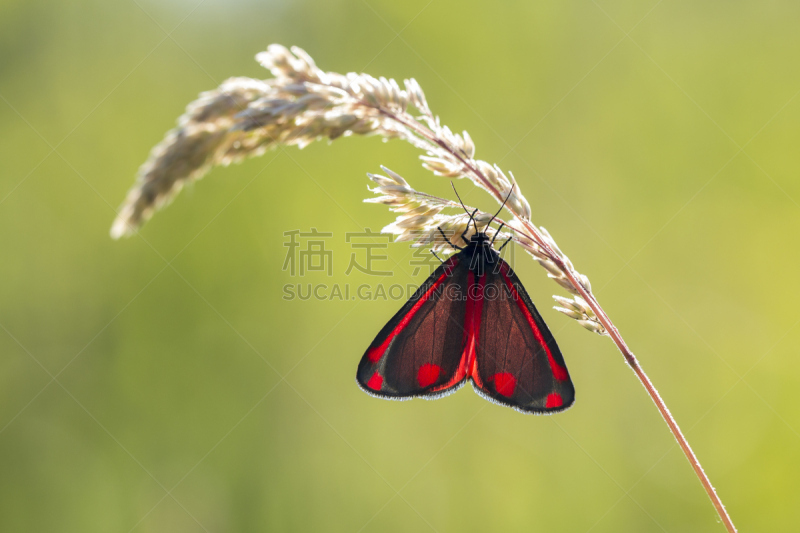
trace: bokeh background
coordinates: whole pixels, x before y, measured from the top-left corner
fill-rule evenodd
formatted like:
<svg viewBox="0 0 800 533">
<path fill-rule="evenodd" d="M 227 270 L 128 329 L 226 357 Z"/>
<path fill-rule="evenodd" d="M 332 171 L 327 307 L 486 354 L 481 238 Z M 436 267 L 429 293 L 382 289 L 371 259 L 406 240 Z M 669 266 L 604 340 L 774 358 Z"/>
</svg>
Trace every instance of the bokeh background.
<svg viewBox="0 0 800 533">
<path fill-rule="evenodd" d="M 612 344 L 550 309 L 558 289 L 535 263 L 518 254 L 515 267 L 559 340 L 578 391 L 574 408 L 554 417 L 530 417 L 486 402 L 467 388 L 441 401 L 384 402 L 367 396 L 354 384 L 355 367 L 369 341 L 401 304 L 397 301 L 284 301 L 285 284 L 417 283 L 406 244 L 391 245 L 388 280 L 346 271 L 352 249 L 345 233 L 387 225 L 393 218 L 384 207 L 366 204 L 366 173 L 387 164 L 422 189 L 448 195 L 448 183 L 421 170 L 413 147 L 372 138 L 352 138 L 282 151 L 213 172 L 148 223 L 139 236 L 114 243 L 108 236 L 110 224 L 140 164 L 190 101 L 230 76 L 268 77 L 252 56 L 273 42 L 304 47 L 323 69 L 419 79 L 432 107 L 452 129 L 468 129 L 481 157 L 514 172 L 533 208 L 534 220 L 550 230 L 593 288 L 665 398 L 742 531 L 796 531 L 800 513 L 800 357 L 798 250 L 800 143 L 800 4 L 791 1 L 751 2 L 630 1 L 546 2 L 416 1 L 2 0 L 0 9 L 0 531 L 76 532 L 275 531 L 451 531 L 690 532 L 723 531 L 707 497 L 650 401 Z M 332 277 L 317 271 L 301 279 L 283 270 L 286 230 L 331 231 Z M 467 201 L 488 210 L 497 204 L 462 180 Z"/>
</svg>

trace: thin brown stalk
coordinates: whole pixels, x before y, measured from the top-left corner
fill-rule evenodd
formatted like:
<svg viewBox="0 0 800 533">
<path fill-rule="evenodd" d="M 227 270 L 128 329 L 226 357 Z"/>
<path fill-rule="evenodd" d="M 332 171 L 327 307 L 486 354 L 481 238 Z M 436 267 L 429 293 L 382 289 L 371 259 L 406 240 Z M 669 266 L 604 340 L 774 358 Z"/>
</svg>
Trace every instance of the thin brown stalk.
<svg viewBox="0 0 800 533">
<path fill-rule="evenodd" d="M 655 387 L 613 323 L 592 293 L 587 290 L 561 258 L 550 247 L 533 224 L 526 220 L 520 220 L 525 231 L 528 235 L 564 273 L 593 311 L 611 339 L 618 348 L 656 406 L 708 495 L 729 533 L 735 533 L 736 529 L 726 509 L 679 426 Z M 447 151 L 464 164 L 465 168 L 474 174 L 475 179 L 482 181 L 494 197 L 502 203 L 503 196 L 486 178 L 480 171 L 464 161 L 458 153 L 441 140 L 436 138 L 431 131 L 423 127 L 416 127 L 417 132 Z M 389 113 L 384 113 L 388 116 L 408 127 L 415 127 Z"/>
<path fill-rule="evenodd" d="M 630 349 L 627 345 L 619 332 L 593 295 L 587 292 L 574 278 L 569 278 L 576 284 L 582 296 L 591 307 L 615 344 L 644 387 L 650 397 L 655 404 L 704 488 L 725 526 L 730 533 L 735 533 L 736 529 L 726 509 L 692 449 L 666 404 Z"/>
<path fill-rule="evenodd" d="M 700 481 L 729 532 L 735 533 L 736 529 L 728 513 L 682 431 L 655 387 L 613 323 L 595 298 L 574 275 L 572 271 L 541 236 L 536 227 L 526 220 L 521 220 L 522 224 L 530 237 L 541 247 L 550 258 L 565 274 L 584 300 L 588 303 L 614 343 L 620 351 L 658 409 Z M 464 161 L 457 152 L 452 150 L 442 141 L 434 137 L 431 131 L 424 127 L 416 130 L 422 135 L 451 153 L 455 157 L 462 161 L 467 169 L 474 174 L 475 178 L 485 183 L 487 189 L 502 203 L 503 195 L 492 186 L 481 172 Z M 392 117 L 407 126 L 400 118 Z"/>
</svg>

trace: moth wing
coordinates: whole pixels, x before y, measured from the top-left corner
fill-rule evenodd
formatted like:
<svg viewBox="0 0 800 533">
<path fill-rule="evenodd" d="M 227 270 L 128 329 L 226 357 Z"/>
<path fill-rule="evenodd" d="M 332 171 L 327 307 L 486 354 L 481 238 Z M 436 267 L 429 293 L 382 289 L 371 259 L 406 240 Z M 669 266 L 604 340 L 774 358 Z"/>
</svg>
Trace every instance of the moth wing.
<svg viewBox="0 0 800 533">
<path fill-rule="evenodd" d="M 573 386 L 562 355 L 551 333 L 516 275 L 506 262 L 499 258 L 498 269 L 488 269 L 483 290 L 483 302 L 476 349 L 475 362 L 469 372 L 477 391 L 491 400 L 527 413 L 549 414 L 567 409 L 573 404 L 575 395 Z"/>
<path fill-rule="evenodd" d="M 461 262 L 462 257 L 458 254 L 446 261 L 434 272 L 378 334 L 360 361 L 357 372 L 357 381 L 362 389 L 373 395 L 391 399 L 403 399 L 413 397 L 438 397 L 455 391 L 466 380 L 466 369 L 462 357 L 464 338 L 465 298 L 468 267 Z"/>
</svg>

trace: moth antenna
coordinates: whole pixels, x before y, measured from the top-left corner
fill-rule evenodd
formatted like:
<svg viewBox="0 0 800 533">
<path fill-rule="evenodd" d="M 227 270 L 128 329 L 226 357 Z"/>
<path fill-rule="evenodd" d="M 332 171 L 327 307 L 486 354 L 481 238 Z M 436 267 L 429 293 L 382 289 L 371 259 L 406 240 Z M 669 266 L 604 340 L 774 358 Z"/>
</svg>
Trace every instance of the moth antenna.
<svg viewBox="0 0 800 533">
<path fill-rule="evenodd" d="M 470 213 L 469 212 L 466 208 L 460 196 L 455 187 L 453 182 L 451 180 L 451 185 L 459 201 L 466 213 Z"/>
<path fill-rule="evenodd" d="M 459 201 L 466 213 L 470 216 L 470 220 L 473 222 L 476 234 L 478 233 L 477 225 L 475 221 L 474 216 L 477 211 L 477 207 L 475 210 L 472 214 L 469 213 L 455 187 L 453 182 L 451 180 L 451 185 Z"/>
<path fill-rule="evenodd" d="M 510 191 L 501 205 L 500 209 L 495 214 L 492 218 L 487 225 L 487 229 L 502 210 L 510 197 L 514 189 L 515 184 L 512 184 Z"/>
</svg>

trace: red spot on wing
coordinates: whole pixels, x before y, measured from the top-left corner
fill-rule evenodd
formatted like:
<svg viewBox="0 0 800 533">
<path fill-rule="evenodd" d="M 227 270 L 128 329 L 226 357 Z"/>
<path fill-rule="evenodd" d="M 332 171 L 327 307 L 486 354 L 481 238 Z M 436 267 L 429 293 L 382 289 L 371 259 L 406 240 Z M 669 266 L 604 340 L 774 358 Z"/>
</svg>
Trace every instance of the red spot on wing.
<svg viewBox="0 0 800 533">
<path fill-rule="evenodd" d="M 510 373 L 497 373 L 490 377 L 488 381 L 494 382 L 495 388 L 498 394 L 508 397 L 512 396 L 516 387 L 517 381 L 515 377 Z"/>
<path fill-rule="evenodd" d="M 554 359 L 551 352 L 530 312 L 511 281 L 507 274 L 507 266 L 504 264 L 501 271 L 504 281 L 512 294 L 520 309 L 526 318 L 535 336 L 541 347 L 545 350 L 548 360 L 548 362 L 555 379 L 561 381 L 566 381 L 569 377 L 566 368 L 559 365 Z"/>
<path fill-rule="evenodd" d="M 453 270 L 446 268 L 452 266 L 455 261 L 455 256 L 446 263 L 445 272 L 437 279 L 408 312 L 395 327 L 380 345 L 369 349 L 366 355 L 370 362 L 375 363 L 384 355 L 393 338 L 403 330 L 409 323 L 422 306 L 431 296 L 436 289 L 446 278 Z"/>
<path fill-rule="evenodd" d="M 419 386 L 424 388 L 434 383 L 439 377 L 441 370 L 440 366 L 430 363 L 426 363 L 419 368 L 417 379 Z"/>
<path fill-rule="evenodd" d="M 547 396 L 546 403 L 546 408 L 555 408 L 559 407 L 563 405 L 563 400 L 560 394 L 556 393 L 552 393 Z"/>
<path fill-rule="evenodd" d="M 380 390 L 383 381 L 383 377 L 376 372 L 372 376 L 367 383 L 368 387 L 374 390 Z"/>
</svg>

